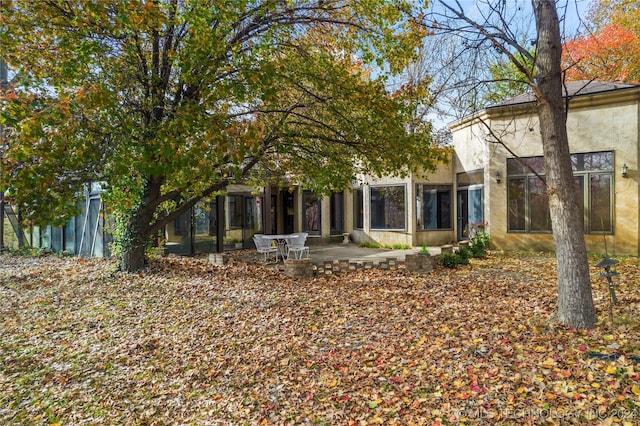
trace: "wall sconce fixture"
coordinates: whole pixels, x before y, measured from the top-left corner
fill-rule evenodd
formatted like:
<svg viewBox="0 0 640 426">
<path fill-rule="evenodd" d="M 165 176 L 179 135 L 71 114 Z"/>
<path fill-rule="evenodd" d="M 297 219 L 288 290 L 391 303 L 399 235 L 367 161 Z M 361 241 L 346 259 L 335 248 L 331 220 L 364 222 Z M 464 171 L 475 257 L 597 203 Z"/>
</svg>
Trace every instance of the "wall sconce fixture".
<svg viewBox="0 0 640 426">
<path fill-rule="evenodd" d="M 622 165 L 621 172 L 622 177 L 627 178 L 628 176 L 628 165 L 625 163 Z"/>
<path fill-rule="evenodd" d="M 496 182 L 499 183 L 500 183 L 502 178 L 501 173 L 500 171 L 496 171 L 495 176 Z"/>
</svg>

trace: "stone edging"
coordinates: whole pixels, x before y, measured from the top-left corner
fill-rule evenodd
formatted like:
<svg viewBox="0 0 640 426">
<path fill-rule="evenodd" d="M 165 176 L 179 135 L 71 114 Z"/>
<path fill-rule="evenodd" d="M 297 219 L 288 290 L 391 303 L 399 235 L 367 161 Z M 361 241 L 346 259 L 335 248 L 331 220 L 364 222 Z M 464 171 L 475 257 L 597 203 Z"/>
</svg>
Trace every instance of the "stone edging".
<svg viewBox="0 0 640 426">
<path fill-rule="evenodd" d="M 354 271 L 375 269 L 376 268 L 386 270 L 404 270 L 414 273 L 422 274 L 431 272 L 437 260 L 437 256 L 433 256 L 416 254 L 408 254 L 405 261 L 390 257 L 377 262 L 366 260 L 356 260 L 342 259 L 314 264 L 311 259 L 291 259 L 284 262 L 284 272 L 288 277 L 303 279 L 309 279 L 314 276 L 331 275 L 342 273 L 348 273 Z"/>
</svg>

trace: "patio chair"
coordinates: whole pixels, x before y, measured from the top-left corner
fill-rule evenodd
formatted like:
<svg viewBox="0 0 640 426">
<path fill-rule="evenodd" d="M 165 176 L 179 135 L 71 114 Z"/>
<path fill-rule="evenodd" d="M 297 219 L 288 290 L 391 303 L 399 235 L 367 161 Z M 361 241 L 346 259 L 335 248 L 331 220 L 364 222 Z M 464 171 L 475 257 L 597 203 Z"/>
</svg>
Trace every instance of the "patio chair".
<svg viewBox="0 0 640 426">
<path fill-rule="evenodd" d="M 274 254 L 274 261 L 277 262 L 278 258 L 277 259 L 278 253 L 278 248 L 271 245 L 271 240 L 263 238 L 262 235 L 257 234 L 253 236 L 254 243 L 258 252 L 264 254 L 264 261 L 266 264 L 269 258 L 270 254 Z"/>
<path fill-rule="evenodd" d="M 286 239 L 287 247 L 287 259 L 293 258 L 294 259 L 301 259 L 306 256 L 309 257 L 309 247 L 305 246 L 306 239 L 309 233 L 299 233 L 297 234 L 293 234 Z"/>
</svg>

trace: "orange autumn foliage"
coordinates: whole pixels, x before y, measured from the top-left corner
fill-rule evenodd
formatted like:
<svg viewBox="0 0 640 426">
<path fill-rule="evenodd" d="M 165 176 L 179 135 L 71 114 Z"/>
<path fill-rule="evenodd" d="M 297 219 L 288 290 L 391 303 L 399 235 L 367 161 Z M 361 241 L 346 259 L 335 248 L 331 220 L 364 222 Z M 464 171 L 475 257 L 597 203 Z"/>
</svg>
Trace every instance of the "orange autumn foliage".
<svg viewBox="0 0 640 426">
<path fill-rule="evenodd" d="M 579 38 L 566 42 L 563 48 L 563 66 L 566 71 L 566 80 L 588 80 L 593 79 L 613 81 L 640 82 L 640 38 L 632 31 L 615 24 L 609 24 L 597 33 L 586 37 Z"/>
</svg>

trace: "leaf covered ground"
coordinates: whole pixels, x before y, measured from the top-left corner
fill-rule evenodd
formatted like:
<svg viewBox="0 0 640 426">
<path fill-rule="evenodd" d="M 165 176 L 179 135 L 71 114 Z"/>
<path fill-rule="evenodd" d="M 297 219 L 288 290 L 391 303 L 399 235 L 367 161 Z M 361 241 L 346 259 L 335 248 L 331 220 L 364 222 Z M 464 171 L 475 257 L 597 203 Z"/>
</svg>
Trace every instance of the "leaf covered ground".
<svg viewBox="0 0 640 426">
<path fill-rule="evenodd" d="M 588 332 L 571 330 L 549 323 L 555 300 L 554 258 L 505 256 L 493 255 L 456 271 L 440 269 L 427 276 L 408 275 L 403 271 L 369 270 L 297 282 L 257 263 L 238 261 L 218 268 L 196 258 L 155 259 L 142 274 L 116 273 L 113 261 L 53 257 L 29 258 L 2 256 L 0 266 L 0 424 L 209 424 L 213 425 L 260 424 L 523 424 L 640 424 L 640 298 L 638 258 L 622 259 L 615 280 L 619 303 L 613 310 L 614 324 L 608 320 L 609 299 L 607 285 L 593 267 L 594 297 L 600 320 L 596 329 Z"/>
</svg>

